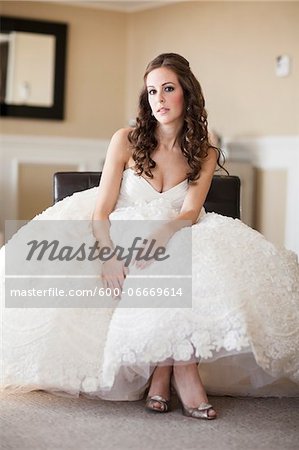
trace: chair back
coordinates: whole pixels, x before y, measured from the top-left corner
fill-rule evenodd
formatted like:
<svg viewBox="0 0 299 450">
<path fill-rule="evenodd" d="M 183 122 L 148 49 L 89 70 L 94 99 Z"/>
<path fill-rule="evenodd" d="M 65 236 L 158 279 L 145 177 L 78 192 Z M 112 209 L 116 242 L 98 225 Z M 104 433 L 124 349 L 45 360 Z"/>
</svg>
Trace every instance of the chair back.
<svg viewBox="0 0 299 450">
<path fill-rule="evenodd" d="M 214 175 L 212 181 L 204 206 L 207 212 L 214 212 L 222 215 L 240 219 L 240 180 L 238 176 Z M 98 186 L 101 176 L 101 172 L 58 172 L 54 174 L 53 188 L 54 194 L 54 204 L 66 197 L 78 192 Z"/>
</svg>

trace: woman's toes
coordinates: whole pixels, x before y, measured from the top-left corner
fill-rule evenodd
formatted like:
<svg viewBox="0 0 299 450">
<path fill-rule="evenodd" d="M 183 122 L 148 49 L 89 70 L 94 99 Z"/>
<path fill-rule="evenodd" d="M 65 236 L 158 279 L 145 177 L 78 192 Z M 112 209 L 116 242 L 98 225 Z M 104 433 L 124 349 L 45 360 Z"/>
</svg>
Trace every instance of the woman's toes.
<svg viewBox="0 0 299 450">
<path fill-rule="evenodd" d="M 217 415 L 216 411 L 212 408 L 208 410 L 208 417 L 212 417 L 210 418 L 214 417 L 213 418 L 217 416 Z"/>
<path fill-rule="evenodd" d="M 163 408 L 162 404 L 158 402 L 154 402 L 153 405 L 154 408 L 160 410 L 164 409 Z"/>
</svg>

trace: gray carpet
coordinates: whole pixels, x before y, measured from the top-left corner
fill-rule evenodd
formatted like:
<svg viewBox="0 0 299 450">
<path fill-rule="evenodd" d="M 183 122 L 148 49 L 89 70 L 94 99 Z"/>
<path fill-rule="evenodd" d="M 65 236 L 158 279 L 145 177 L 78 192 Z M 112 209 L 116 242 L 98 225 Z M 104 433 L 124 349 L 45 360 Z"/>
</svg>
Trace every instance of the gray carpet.
<svg viewBox="0 0 299 450">
<path fill-rule="evenodd" d="M 58 397 L 41 391 L 24 394 L 15 394 L 1 393 L 1 450 L 11 449 L 50 450 L 59 449 L 96 450 L 133 449 L 140 450 L 159 449 L 185 450 L 183 449 L 223 450 L 244 449 L 257 450 L 261 449 L 274 450 L 278 449 L 291 450 L 299 449 L 299 399 L 291 398 L 278 399 L 274 398 L 261 399 L 218 397 L 209 397 L 219 413 L 219 419 L 212 421 L 202 421 L 184 417 L 175 399 L 173 400 L 172 411 L 163 415 L 145 412 L 143 401 L 133 402 L 111 402 L 87 399 L 83 397 L 77 398 Z"/>
</svg>

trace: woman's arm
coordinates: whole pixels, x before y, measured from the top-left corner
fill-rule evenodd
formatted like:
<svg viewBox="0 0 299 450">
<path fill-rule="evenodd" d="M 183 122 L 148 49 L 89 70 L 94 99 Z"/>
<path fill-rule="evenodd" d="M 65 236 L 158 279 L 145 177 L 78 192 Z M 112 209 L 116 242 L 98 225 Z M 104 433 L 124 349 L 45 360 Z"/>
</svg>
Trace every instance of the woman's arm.
<svg viewBox="0 0 299 450">
<path fill-rule="evenodd" d="M 217 153 L 211 146 L 208 151 L 208 155 L 202 164 L 202 166 L 199 179 L 190 184 L 179 215 L 174 219 L 168 223 L 168 229 L 173 234 L 184 226 L 181 221 L 191 221 L 192 226 L 196 222 L 203 206 L 210 188 L 217 162 Z"/>
<path fill-rule="evenodd" d="M 93 222 L 93 232 L 95 237 L 101 244 L 101 246 L 108 246 L 111 244 L 111 240 L 109 236 L 109 227 L 110 229 L 109 215 L 113 210 L 117 201 L 119 194 L 123 170 L 130 156 L 129 143 L 127 138 L 130 128 L 118 130 L 113 136 L 111 140 L 108 148 L 105 162 L 101 178 L 98 195 L 92 218 Z"/>
<path fill-rule="evenodd" d="M 101 178 L 98 195 L 94 212 L 92 218 L 92 225 L 93 233 L 100 247 L 107 247 L 113 250 L 114 246 L 110 236 L 110 226 L 109 215 L 113 210 L 117 201 L 119 194 L 123 170 L 130 157 L 129 141 L 127 137 L 130 129 L 119 129 L 113 136 L 109 145 Z M 106 261 L 102 267 L 102 279 L 104 288 L 118 289 L 121 291 L 122 285 L 127 274 L 128 270 L 122 261 L 118 261 L 115 257 Z"/>
</svg>

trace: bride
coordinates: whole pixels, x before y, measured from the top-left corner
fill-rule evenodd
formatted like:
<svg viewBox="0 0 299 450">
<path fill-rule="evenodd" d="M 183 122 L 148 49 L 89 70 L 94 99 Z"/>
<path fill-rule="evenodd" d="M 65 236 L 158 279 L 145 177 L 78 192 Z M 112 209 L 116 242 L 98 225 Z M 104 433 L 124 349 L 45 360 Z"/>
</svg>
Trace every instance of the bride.
<svg viewBox="0 0 299 450">
<path fill-rule="evenodd" d="M 92 220 L 93 235 L 100 246 L 114 252 L 116 243 L 112 224 L 118 221 L 156 219 L 158 224 L 143 242 L 140 254 L 144 256 L 151 245 L 171 254 L 179 239 L 188 240 L 188 231 L 192 233 L 192 306 L 165 307 L 161 297 L 150 298 L 139 307 L 126 294 L 135 275 L 146 277 L 159 263 L 138 258 L 129 265 L 115 254 L 101 263 L 101 285 L 105 292 L 116 293 L 115 306 L 107 308 L 2 308 L 3 342 L 3 388 L 24 391 L 38 389 L 75 394 L 80 393 L 109 400 L 136 400 L 141 398 L 148 387 L 146 409 L 161 413 L 170 411 L 170 384 L 174 386 L 182 405 L 183 414 L 193 418 L 214 419 L 217 413 L 208 400 L 205 388 L 211 394 L 250 395 L 299 395 L 299 269 L 296 257 L 292 252 L 277 248 L 258 233 L 237 220 L 204 211 L 203 206 L 216 166 L 220 164 L 220 151 L 209 143 L 204 99 L 201 88 L 186 59 L 174 53 L 160 55 L 150 62 L 144 75 L 144 86 L 139 99 L 139 112 L 135 128 L 121 129 L 114 134 L 108 149 L 100 186 L 74 195 L 49 208 L 33 220 Z M 4 248 L 0 251 L 1 263 L 2 297 L 4 301 Z M 6 252 L 14 240 L 6 244 Z"/>
</svg>

